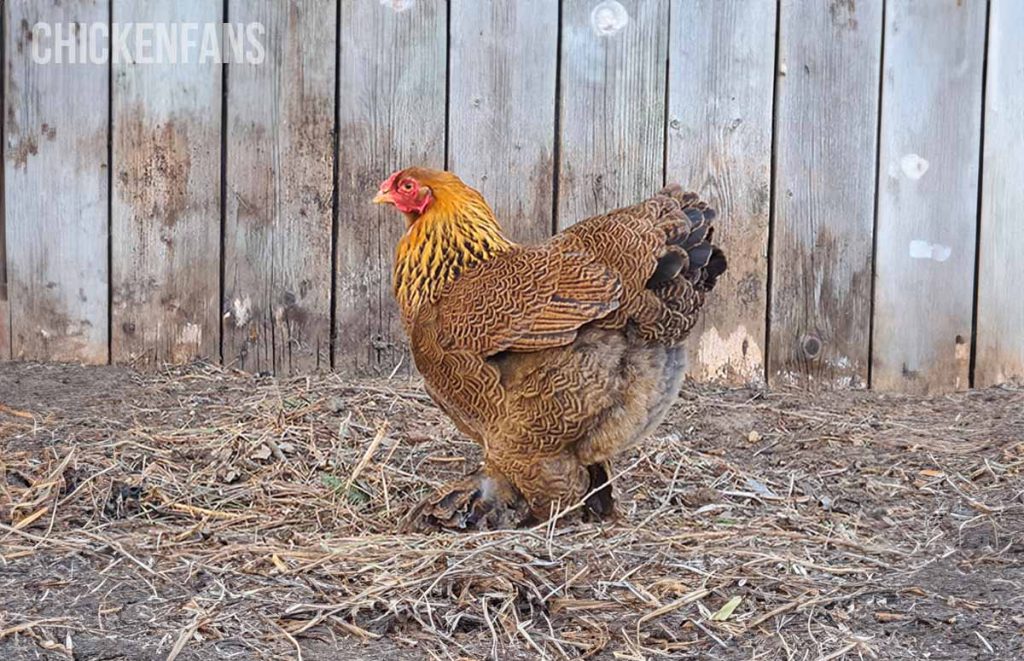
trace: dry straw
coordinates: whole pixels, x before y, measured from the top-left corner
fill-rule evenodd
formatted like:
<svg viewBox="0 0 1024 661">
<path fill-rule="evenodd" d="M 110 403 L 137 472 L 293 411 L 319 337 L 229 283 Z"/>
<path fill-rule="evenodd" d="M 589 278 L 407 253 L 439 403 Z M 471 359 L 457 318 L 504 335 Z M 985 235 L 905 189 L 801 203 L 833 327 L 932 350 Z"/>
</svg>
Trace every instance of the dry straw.
<svg viewBox="0 0 1024 661">
<path fill-rule="evenodd" d="M 505 658 L 915 658 L 928 649 L 1010 658 L 1024 625 L 1024 394 L 1012 388 L 928 399 L 852 393 L 806 395 L 687 387 L 672 417 L 655 438 L 616 463 L 620 518 L 606 523 L 582 523 L 573 511 L 556 523 L 525 530 L 422 536 L 393 534 L 406 509 L 436 486 L 475 468 L 480 452 L 456 433 L 415 382 L 403 379 L 356 381 L 333 375 L 275 381 L 201 366 L 144 376 L 121 371 L 23 365 L 0 368 L 0 629 L 0 650 L 70 656 L 115 649 L 133 658 Z"/>
</svg>

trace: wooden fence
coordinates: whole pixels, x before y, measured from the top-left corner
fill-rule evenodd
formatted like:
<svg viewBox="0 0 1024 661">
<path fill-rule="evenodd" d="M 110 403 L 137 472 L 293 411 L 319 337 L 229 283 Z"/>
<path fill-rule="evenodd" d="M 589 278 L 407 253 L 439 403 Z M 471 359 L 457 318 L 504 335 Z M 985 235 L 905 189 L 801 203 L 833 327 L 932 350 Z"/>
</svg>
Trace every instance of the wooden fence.
<svg viewBox="0 0 1024 661">
<path fill-rule="evenodd" d="M 34 360 L 149 364 L 205 357 L 250 370 L 294 373 L 320 368 L 385 373 L 408 363 L 389 283 L 392 249 L 404 227 L 400 219 L 367 204 L 378 183 L 395 168 L 415 164 L 452 169 L 483 191 L 516 239 L 537 240 L 592 213 L 639 200 L 672 179 L 693 186 L 720 208 L 720 234 L 732 266 L 690 340 L 691 371 L 700 380 L 865 386 L 913 391 L 958 389 L 1024 377 L 1024 4 L 1017 0 L 198 0 L 7 0 L 3 7 L 3 202 L 0 260 L 0 356 Z M 39 23 L 104 24 L 179 22 L 263 24 L 264 64 L 39 64 L 32 53 Z"/>
</svg>

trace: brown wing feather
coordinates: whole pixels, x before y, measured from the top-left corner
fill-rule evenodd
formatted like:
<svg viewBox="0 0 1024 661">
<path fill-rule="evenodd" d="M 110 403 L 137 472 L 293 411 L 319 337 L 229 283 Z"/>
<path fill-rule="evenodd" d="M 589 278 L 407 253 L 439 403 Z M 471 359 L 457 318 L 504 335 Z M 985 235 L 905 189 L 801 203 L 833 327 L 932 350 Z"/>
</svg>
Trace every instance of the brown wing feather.
<svg viewBox="0 0 1024 661">
<path fill-rule="evenodd" d="M 606 316 L 618 307 L 621 284 L 613 271 L 581 252 L 566 250 L 558 243 L 516 249 L 492 259 L 465 273 L 445 288 L 437 305 L 436 330 L 438 344 L 450 350 L 466 350 L 484 357 L 504 351 L 531 351 L 570 344 L 582 325 Z"/>
</svg>

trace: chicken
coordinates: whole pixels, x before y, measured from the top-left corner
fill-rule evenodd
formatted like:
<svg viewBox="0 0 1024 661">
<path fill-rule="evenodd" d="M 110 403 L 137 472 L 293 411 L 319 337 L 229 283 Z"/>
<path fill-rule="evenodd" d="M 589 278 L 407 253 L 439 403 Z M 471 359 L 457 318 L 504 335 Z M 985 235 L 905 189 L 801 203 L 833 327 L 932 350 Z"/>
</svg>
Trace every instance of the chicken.
<svg viewBox="0 0 1024 661">
<path fill-rule="evenodd" d="M 483 196 L 451 173 L 414 167 L 394 173 L 382 184 L 373 202 L 392 205 L 405 215 L 406 231 L 397 245 L 393 284 L 412 354 L 430 396 L 462 432 L 484 447 L 484 464 L 478 472 L 449 485 L 420 504 L 407 518 L 407 529 L 494 529 L 543 519 L 583 501 L 592 513 L 602 517 L 613 512 L 610 462 L 615 455 L 643 440 L 656 428 L 679 393 L 684 371 L 682 342 L 695 323 L 707 293 L 727 267 L 723 253 L 711 243 L 714 211 L 692 194 L 672 185 L 643 202 L 582 221 L 537 246 L 517 245 L 507 238 Z"/>
</svg>

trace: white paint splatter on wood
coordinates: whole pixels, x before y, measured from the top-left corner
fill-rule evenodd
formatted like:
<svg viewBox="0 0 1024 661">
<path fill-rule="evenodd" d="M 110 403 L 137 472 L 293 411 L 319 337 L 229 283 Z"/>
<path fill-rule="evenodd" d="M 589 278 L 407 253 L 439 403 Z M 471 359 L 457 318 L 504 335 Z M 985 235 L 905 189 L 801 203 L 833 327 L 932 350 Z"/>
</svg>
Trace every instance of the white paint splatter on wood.
<svg viewBox="0 0 1024 661">
<path fill-rule="evenodd" d="M 615 0 L 605 0 L 594 7 L 591 13 L 591 24 L 594 31 L 599 37 L 605 37 L 613 35 L 626 27 L 630 21 L 630 17 L 625 7 Z"/>
<path fill-rule="evenodd" d="M 910 242 L 909 247 L 909 254 L 911 258 L 916 259 L 932 260 L 939 262 L 944 262 L 948 260 L 952 253 L 952 247 L 936 243 L 931 243 L 925 240 L 915 239 Z"/>
<path fill-rule="evenodd" d="M 915 153 L 911 153 L 903 156 L 900 160 L 900 168 L 905 176 L 913 180 L 919 180 L 926 174 L 930 166 L 930 162 Z"/>
<path fill-rule="evenodd" d="M 415 4 L 415 0 L 380 0 L 380 4 L 388 7 L 397 13 L 411 9 Z"/>
<path fill-rule="evenodd" d="M 250 296 L 247 295 L 242 298 L 236 297 L 232 302 L 231 314 L 234 320 L 234 324 L 236 328 L 241 328 L 247 325 L 251 319 L 252 309 L 252 301 Z"/>
</svg>

